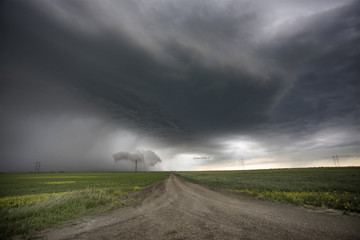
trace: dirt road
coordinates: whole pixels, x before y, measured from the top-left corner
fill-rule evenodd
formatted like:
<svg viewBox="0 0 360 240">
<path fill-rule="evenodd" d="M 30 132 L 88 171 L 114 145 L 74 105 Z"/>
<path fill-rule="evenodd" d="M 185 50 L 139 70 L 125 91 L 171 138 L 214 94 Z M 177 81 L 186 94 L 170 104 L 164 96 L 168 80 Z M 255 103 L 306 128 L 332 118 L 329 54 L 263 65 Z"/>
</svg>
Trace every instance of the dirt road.
<svg viewBox="0 0 360 240">
<path fill-rule="evenodd" d="M 263 201 L 248 197 L 217 192 L 196 184 L 190 183 L 170 173 L 168 178 L 155 184 L 145 191 L 146 199 L 138 206 L 120 209 L 106 216 L 95 217 L 79 224 L 60 229 L 43 231 L 42 235 L 50 239 L 179 239 L 328 239 L 360 239 L 360 217 L 326 212 L 318 212 L 295 207 L 290 205 Z"/>
</svg>

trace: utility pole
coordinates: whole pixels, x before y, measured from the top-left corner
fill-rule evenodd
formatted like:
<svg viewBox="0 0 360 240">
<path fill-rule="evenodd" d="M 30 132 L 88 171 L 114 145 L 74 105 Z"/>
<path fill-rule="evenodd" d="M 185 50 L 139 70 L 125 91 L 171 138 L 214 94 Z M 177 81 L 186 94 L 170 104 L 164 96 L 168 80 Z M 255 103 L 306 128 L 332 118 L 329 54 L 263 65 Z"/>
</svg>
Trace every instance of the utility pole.
<svg viewBox="0 0 360 240">
<path fill-rule="evenodd" d="M 135 160 L 135 172 L 137 172 L 137 160 Z"/>
<path fill-rule="evenodd" d="M 40 162 L 36 162 L 35 171 L 35 173 L 39 173 L 40 167 Z"/>
</svg>

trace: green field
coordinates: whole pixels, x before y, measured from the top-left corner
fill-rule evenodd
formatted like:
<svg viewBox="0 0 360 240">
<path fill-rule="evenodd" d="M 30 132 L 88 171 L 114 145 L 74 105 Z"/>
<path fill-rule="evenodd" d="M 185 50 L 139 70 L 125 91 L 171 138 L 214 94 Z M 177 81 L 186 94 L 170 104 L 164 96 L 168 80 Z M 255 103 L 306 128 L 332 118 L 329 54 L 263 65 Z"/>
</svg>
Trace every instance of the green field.
<svg viewBox="0 0 360 240">
<path fill-rule="evenodd" d="M 291 203 L 298 205 L 309 205 L 337 209 L 354 212 L 360 212 L 360 167 L 345 167 L 343 168 L 318 168 L 296 169 L 260 170 L 236 171 L 189 172 L 177 172 L 177 174 L 192 182 L 209 186 L 228 190 L 232 192 L 243 193 L 251 196 L 255 196 L 260 199 L 277 201 Z"/>
<path fill-rule="evenodd" d="M 29 174 L 0 174 L 0 239 L 8 237 L 17 234 L 27 233 L 62 224 L 67 221 L 84 216 L 109 211 L 132 203 L 137 200 L 128 198 L 129 194 L 141 189 L 145 186 L 151 184 L 164 178 L 169 173 L 163 172 L 152 173 L 51 173 Z"/>
</svg>

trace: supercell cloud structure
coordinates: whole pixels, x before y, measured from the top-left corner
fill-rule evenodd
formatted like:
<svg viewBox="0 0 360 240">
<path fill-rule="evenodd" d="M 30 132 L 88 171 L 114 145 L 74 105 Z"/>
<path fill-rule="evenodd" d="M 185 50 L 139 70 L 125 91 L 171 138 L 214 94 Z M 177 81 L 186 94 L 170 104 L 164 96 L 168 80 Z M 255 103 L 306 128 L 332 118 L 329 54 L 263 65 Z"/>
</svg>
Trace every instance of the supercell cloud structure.
<svg viewBox="0 0 360 240">
<path fill-rule="evenodd" d="M 342 165 L 360 165 L 360 30 L 360 1 L 313 0 L 309 1 L 232 1 L 164 0 L 134 1 L 6 0 L 0 3 L 0 72 L 1 76 L 0 99 L 1 114 L 0 131 L 0 171 L 31 171 L 36 161 L 42 161 L 43 171 L 74 170 L 132 170 L 132 164 L 127 161 L 113 162 L 112 155 L 119 151 L 133 153 L 141 149 L 150 149 L 163 159 L 162 163 L 148 165 L 148 170 L 239 169 L 244 167 L 243 158 L 247 168 L 332 166 L 331 155 L 339 155 Z"/>
</svg>

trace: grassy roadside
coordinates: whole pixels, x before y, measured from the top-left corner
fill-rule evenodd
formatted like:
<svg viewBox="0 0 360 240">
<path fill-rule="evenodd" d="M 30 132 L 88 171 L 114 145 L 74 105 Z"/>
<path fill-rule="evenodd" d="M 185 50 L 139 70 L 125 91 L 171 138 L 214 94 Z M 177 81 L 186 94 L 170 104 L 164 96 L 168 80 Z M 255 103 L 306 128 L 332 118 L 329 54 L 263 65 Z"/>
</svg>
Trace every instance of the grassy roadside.
<svg viewBox="0 0 360 240">
<path fill-rule="evenodd" d="M 201 172 L 177 172 L 177 174 L 192 182 L 207 185 L 211 187 L 226 189 L 232 192 L 238 193 L 242 193 L 262 199 L 291 203 L 297 205 L 310 205 L 330 208 L 354 212 L 360 212 L 360 167 L 347 167 L 342 168 L 318 168 L 296 169 L 259 170 L 237 171 L 223 171 Z"/>
<path fill-rule="evenodd" d="M 136 199 L 129 199 L 128 195 L 133 192 L 140 190 L 145 186 L 151 184 L 164 178 L 169 173 L 163 172 L 152 173 L 53 173 L 31 174 L 0 174 L 0 239 L 4 239 L 17 234 L 28 233 L 50 227 L 56 226 L 73 219 L 84 216 L 108 211 L 133 203 Z"/>
</svg>

